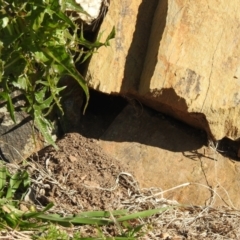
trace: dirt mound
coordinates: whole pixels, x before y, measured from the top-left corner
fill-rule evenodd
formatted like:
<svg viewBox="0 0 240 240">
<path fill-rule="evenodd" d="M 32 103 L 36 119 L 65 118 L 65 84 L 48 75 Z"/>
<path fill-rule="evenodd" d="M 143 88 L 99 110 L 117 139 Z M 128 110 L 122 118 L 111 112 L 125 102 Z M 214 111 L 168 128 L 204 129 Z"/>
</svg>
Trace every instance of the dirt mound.
<svg viewBox="0 0 240 240">
<path fill-rule="evenodd" d="M 36 198 L 41 204 L 45 204 L 51 201 L 62 208 L 70 210 L 74 210 L 107 209 L 117 209 L 122 201 L 128 197 L 128 189 L 131 188 L 132 180 L 131 176 L 126 172 L 126 167 L 104 154 L 98 145 L 96 140 L 86 138 L 77 133 L 65 134 L 64 138 L 57 142 L 58 150 L 56 150 L 52 147 L 47 147 L 32 157 L 32 170 L 35 181 L 34 189 Z"/>
</svg>

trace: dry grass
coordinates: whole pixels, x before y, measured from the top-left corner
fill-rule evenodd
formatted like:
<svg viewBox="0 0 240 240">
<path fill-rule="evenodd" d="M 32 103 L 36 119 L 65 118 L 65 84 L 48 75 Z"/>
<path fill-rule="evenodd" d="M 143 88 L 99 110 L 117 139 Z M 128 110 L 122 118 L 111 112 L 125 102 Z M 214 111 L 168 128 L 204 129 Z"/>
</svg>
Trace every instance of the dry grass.
<svg viewBox="0 0 240 240">
<path fill-rule="evenodd" d="M 172 201 L 162 198 L 163 193 L 167 191 L 177 191 L 179 188 L 187 186 L 194 183 L 186 183 L 164 191 L 160 189 L 151 188 L 149 189 L 140 189 L 137 182 L 131 174 L 122 172 L 117 176 L 116 183 L 111 189 L 101 189 L 107 191 L 114 191 L 121 185 L 128 186 L 128 197 L 117 206 L 118 209 L 127 209 L 131 212 L 137 212 L 157 208 L 167 208 L 164 212 L 145 219 L 139 219 L 137 224 L 144 224 L 143 230 L 144 236 L 137 238 L 142 240 L 149 239 L 181 240 L 185 239 L 209 239 L 213 240 L 232 239 L 240 239 L 240 211 L 236 210 L 231 207 L 222 207 L 216 208 L 209 206 L 186 206 L 179 204 L 175 201 Z M 116 225 L 112 227 L 102 227 L 101 230 L 105 235 L 111 236 L 115 234 L 119 234 L 119 226 Z M 86 226 L 75 228 L 88 236 L 96 232 L 92 227 Z M 54 211 L 57 213 L 61 212 L 65 215 L 72 213 L 63 209 L 59 206 L 55 206 Z M 47 171 L 39 170 L 43 168 L 37 167 L 39 172 L 47 178 Z M 67 186 L 59 185 L 56 180 L 56 187 L 61 188 L 61 190 L 68 189 Z M 33 181 L 36 189 L 37 181 Z M 51 182 L 55 182 L 52 178 Z M 67 191 L 66 196 L 69 194 Z"/>
<path fill-rule="evenodd" d="M 127 187 L 127 191 L 128 197 L 112 208 L 127 209 L 131 212 L 138 212 L 151 209 L 160 208 L 166 209 L 164 211 L 151 217 L 136 220 L 130 224 L 136 225 L 143 224 L 144 226 L 141 230 L 142 236 L 136 238 L 142 240 L 153 239 L 172 240 L 195 239 L 201 240 L 202 239 L 207 240 L 240 239 L 240 211 L 232 206 L 224 206 L 215 208 L 211 205 L 207 206 L 192 206 L 182 205 L 175 201 L 171 201 L 163 198 L 163 193 L 170 191 L 178 191 L 178 189 L 195 183 L 186 183 L 164 191 L 158 188 L 140 189 L 138 183 L 130 173 L 124 172 L 120 172 L 113 187 L 108 189 L 100 189 L 103 191 L 114 191 L 123 186 Z M 38 192 L 42 187 L 42 179 L 47 179 L 58 188 L 67 196 L 71 196 L 72 193 L 66 184 L 60 184 L 49 171 L 47 161 L 45 166 L 39 165 L 38 163 L 29 161 L 21 164 L 7 164 L 10 170 L 15 170 L 23 167 L 30 170 L 29 172 L 32 177 L 32 189 Z M 26 232 L 9 231 L 8 230 L 0 232 L 0 239 L 30 239 L 31 232 Z M 69 236 L 73 236 L 75 231 L 80 231 L 83 237 L 96 235 L 96 228 L 89 226 L 80 226 L 64 230 L 68 232 Z M 116 236 L 125 230 L 117 223 L 113 226 L 104 226 L 98 229 L 105 236 Z M 56 205 L 51 211 L 52 212 L 64 215 L 72 214 L 70 210 L 63 209 L 60 205 Z M 34 201 L 35 196 L 26 195 L 25 201 Z M 217 197 L 222 198 L 213 190 L 213 198 Z M 40 202 L 36 202 L 38 210 L 42 208 Z M 209 186 L 202 185 L 205 188 L 209 188 Z"/>
</svg>

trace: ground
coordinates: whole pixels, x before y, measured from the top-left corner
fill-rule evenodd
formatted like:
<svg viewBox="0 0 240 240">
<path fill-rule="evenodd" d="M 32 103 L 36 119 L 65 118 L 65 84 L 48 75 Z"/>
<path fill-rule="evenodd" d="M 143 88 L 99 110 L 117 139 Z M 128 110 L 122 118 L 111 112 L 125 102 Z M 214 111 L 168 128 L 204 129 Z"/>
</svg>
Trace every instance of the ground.
<svg viewBox="0 0 240 240">
<path fill-rule="evenodd" d="M 137 182 L 134 179 L 134 173 L 128 173 L 128 167 L 107 156 L 100 147 L 97 140 L 85 137 L 77 133 L 70 133 L 65 135 L 57 143 L 59 149 L 57 150 L 52 147 L 48 147 L 35 154 L 29 159 L 29 163 L 26 167 L 30 173 L 33 179 L 32 192 L 27 197 L 39 205 L 45 206 L 48 202 L 54 202 L 55 207 L 52 211 L 56 213 L 64 215 L 73 214 L 88 210 L 102 210 L 127 209 L 131 212 L 137 212 L 145 210 L 158 208 L 164 210 L 146 220 L 140 219 L 135 224 L 144 224 L 144 236 L 136 239 L 151 239 L 179 240 L 188 239 L 239 239 L 240 235 L 240 230 L 238 225 L 240 218 L 239 212 L 231 209 L 215 209 L 211 207 L 181 206 L 177 202 L 171 201 L 161 198 L 161 189 L 140 189 Z M 110 236 L 119 234 L 119 229 L 115 227 L 107 228 L 101 230 Z M 93 236 L 97 231 L 85 227 L 80 231 L 86 236 Z"/>
<path fill-rule="evenodd" d="M 57 144 L 59 148 L 57 151 L 52 147 L 47 147 L 31 158 L 34 160 L 31 167 L 37 169 L 33 171 L 38 182 L 36 190 L 38 200 L 43 203 L 52 201 L 66 210 L 75 212 L 85 210 L 116 209 L 120 206 L 120 202 L 127 197 L 130 182 L 128 174 L 123 172 L 128 168 L 118 162 L 113 160 L 103 153 L 96 140 L 86 138 L 77 133 L 69 133 L 64 136 Z"/>
</svg>

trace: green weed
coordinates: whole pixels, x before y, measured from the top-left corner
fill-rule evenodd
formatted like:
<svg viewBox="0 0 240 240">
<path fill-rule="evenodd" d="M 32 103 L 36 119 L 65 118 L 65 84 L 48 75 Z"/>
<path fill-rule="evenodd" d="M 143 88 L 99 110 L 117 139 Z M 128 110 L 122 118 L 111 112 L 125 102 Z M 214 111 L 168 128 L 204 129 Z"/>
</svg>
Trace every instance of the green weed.
<svg viewBox="0 0 240 240">
<path fill-rule="evenodd" d="M 64 76 L 68 75 L 72 77 L 77 81 L 84 91 L 86 96 L 85 110 L 87 106 L 89 98 L 89 93 L 87 84 L 83 77 L 77 70 L 75 66 L 77 60 L 82 63 L 95 52 L 100 46 L 109 46 L 109 40 L 114 37 L 114 27 L 104 43 L 100 42 L 99 39 L 92 43 L 85 39 L 83 33 L 83 29 L 79 25 L 75 23 L 72 16 L 65 13 L 65 9 L 82 11 L 81 7 L 71 0 L 62 0 L 60 6 L 59 1 L 51 0 L 10 0 L 8 1 L 0 0 L 0 86 L 1 90 L 0 95 L 0 100 L 5 101 L 8 111 L 15 122 L 14 105 L 12 99 L 12 93 L 17 90 L 24 95 L 25 103 L 22 109 L 33 117 L 35 126 L 39 129 L 47 142 L 56 146 L 48 130 L 51 124 L 47 117 L 55 105 L 63 112 L 60 102 L 61 96 L 61 92 L 65 87 L 58 87 L 59 80 Z M 74 61 L 76 55 L 80 56 Z"/>
<path fill-rule="evenodd" d="M 27 171 L 19 169 L 12 173 L 10 172 L 5 164 L 1 164 L 0 169 L 0 230 L 4 229 L 18 231 L 33 231 L 32 235 L 33 239 L 67 239 L 65 240 L 72 239 L 76 240 L 79 239 L 114 239 L 118 240 L 133 239 L 144 234 L 142 230 L 143 224 L 138 223 L 137 219 L 141 218 L 146 218 L 158 213 L 165 211 L 168 208 L 163 208 L 150 210 L 129 214 L 127 210 L 103 211 L 92 211 L 84 212 L 73 215 L 63 216 L 57 213 L 51 214 L 47 212 L 53 207 L 53 203 L 51 203 L 41 210 L 36 210 L 35 205 L 24 202 L 24 197 L 26 192 L 31 185 L 31 181 Z M 69 237 L 65 230 L 60 227 L 72 229 L 75 226 L 84 226 L 82 225 L 91 226 L 97 230 L 99 237 L 90 237 L 86 238 L 82 237 L 80 232 L 75 232 L 73 237 Z M 105 237 L 101 229 L 101 227 L 114 225 L 119 233 L 118 235 L 113 237 Z M 20 204 L 27 206 L 27 210 L 24 211 L 20 209 Z"/>
</svg>

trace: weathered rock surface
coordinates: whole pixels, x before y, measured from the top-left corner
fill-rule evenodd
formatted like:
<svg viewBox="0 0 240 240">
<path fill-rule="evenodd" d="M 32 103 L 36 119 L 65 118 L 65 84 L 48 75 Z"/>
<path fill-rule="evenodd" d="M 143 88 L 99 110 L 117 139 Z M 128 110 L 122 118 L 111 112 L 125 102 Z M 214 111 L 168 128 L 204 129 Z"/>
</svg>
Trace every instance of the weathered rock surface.
<svg viewBox="0 0 240 240">
<path fill-rule="evenodd" d="M 39 150 L 44 147 L 44 142 L 42 138 L 39 133 L 32 128 L 33 124 L 32 120 L 22 112 L 15 111 L 16 124 L 13 122 L 10 116 L 5 107 L 0 107 L 0 122 L 1 120 L 0 129 L 0 159 L 6 161 L 11 162 L 15 162 L 24 160 L 28 157 L 35 152 Z"/>
<path fill-rule="evenodd" d="M 240 117 L 240 67 L 240 34 L 239 30 L 240 16 L 236 10 L 240 2 L 235 0 L 230 2 L 218 1 L 205 2 L 199 1 L 169 1 L 165 0 L 159 1 L 138 0 L 134 1 L 122 1 L 118 0 L 110 3 L 109 11 L 99 31 L 104 31 L 103 37 L 107 35 L 114 25 L 116 29 L 116 37 L 109 48 L 100 48 L 98 54 L 94 55 L 90 63 L 87 76 L 91 87 L 105 93 L 113 93 L 131 95 L 149 106 L 173 116 L 192 125 L 205 129 L 210 137 L 219 140 L 226 136 L 234 140 L 240 138 Z"/>
<path fill-rule="evenodd" d="M 143 66 L 148 44 L 148 40 L 151 32 L 152 17 L 157 6 L 158 0 L 137 0 L 133 1 L 123 0 L 110 1 L 110 6 L 107 14 L 101 26 L 100 32 L 103 32 L 102 39 L 106 38 L 114 25 L 116 29 L 116 34 L 115 39 L 111 41 L 111 46 L 107 48 L 100 48 L 97 54 L 94 54 L 91 60 L 87 76 L 90 86 L 97 90 L 107 93 L 117 93 L 125 91 L 134 90 L 138 86 Z"/>
<path fill-rule="evenodd" d="M 240 187 L 240 162 L 234 162 L 221 155 L 215 150 L 207 147 L 207 139 L 204 133 L 151 110 L 139 107 L 128 105 L 118 116 L 101 138 L 100 145 L 107 154 L 128 165 L 142 187 L 156 187 L 160 188 L 164 191 L 176 187 L 178 188 L 163 193 L 162 197 L 176 200 L 181 203 L 186 204 L 201 205 L 210 204 L 214 206 L 221 206 L 226 205 L 240 209 L 239 191 Z"/>
</svg>

